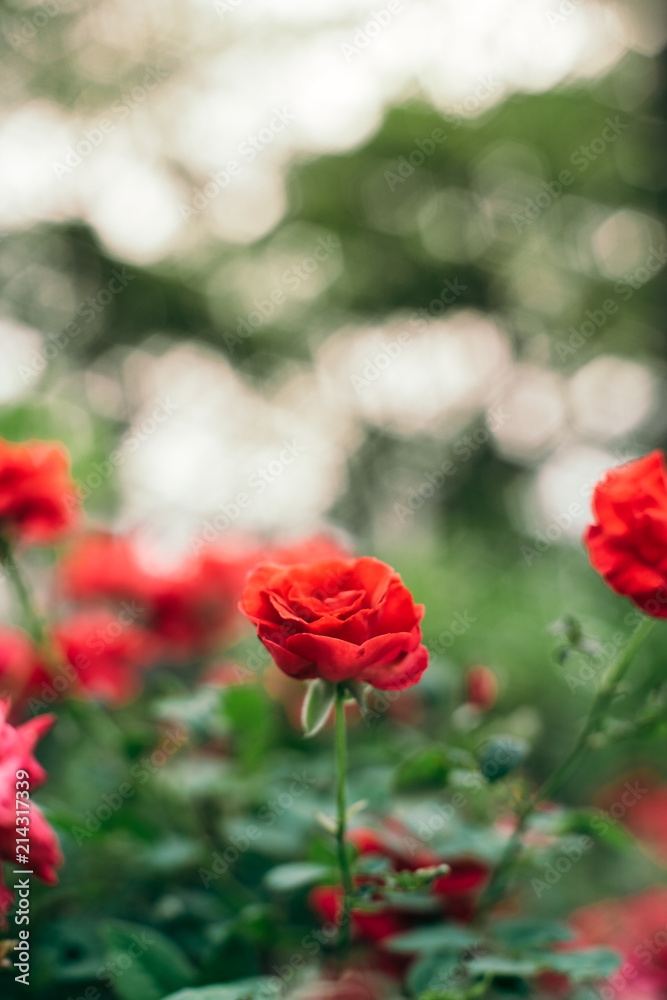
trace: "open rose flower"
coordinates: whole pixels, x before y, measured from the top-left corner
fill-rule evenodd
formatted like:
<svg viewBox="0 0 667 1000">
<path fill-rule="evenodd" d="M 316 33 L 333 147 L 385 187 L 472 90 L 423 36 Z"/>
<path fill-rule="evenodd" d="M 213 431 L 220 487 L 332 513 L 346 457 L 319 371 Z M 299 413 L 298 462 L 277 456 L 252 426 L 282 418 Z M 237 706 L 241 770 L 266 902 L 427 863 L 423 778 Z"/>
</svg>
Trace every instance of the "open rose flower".
<svg viewBox="0 0 667 1000">
<path fill-rule="evenodd" d="M 69 688 L 72 694 L 85 699 L 97 699 L 116 705 L 127 703 L 140 694 L 143 671 L 154 665 L 158 651 L 155 638 L 147 631 L 134 623 L 130 617 L 116 616 L 106 609 L 84 610 L 57 625 L 53 631 L 53 641 L 64 662 L 53 678 L 47 678 L 47 688 L 60 693 Z"/>
<path fill-rule="evenodd" d="M 259 554 L 246 540 L 238 539 L 219 547 L 207 546 L 172 569 L 161 571 L 149 571 L 140 558 L 137 539 L 99 532 L 86 535 L 64 559 L 59 570 L 60 585 L 65 595 L 87 603 L 102 600 L 123 610 L 129 604 L 138 621 L 155 636 L 161 646 L 161 657 L 170 660 L 186 660 L 212 651 L 217 645 L 234 639 L 243 620 L 238 611 L 238 603 L 248 571 L 259 561 Z"/>
<path fill-rule="evenodd" d="M 411 594 L 391 567 L 374 558 L 362 557 L 357 559 L 333 560 L 288 566 L 261 564 L 250 574 L 240 607 L 257 627 L 259 637 L 283 673 L 301 680 L 320 678 L 332 682 L 361 681 L 383 690 L 399 690 L 417 683 L 428 665 L 428 651 L 422 643 L 420 623 L 424 608 L 415 604 Z"/>
<path fill-rule="evenodd" d="M 596 523 L 587 529 L 584 539 L 592 565 L 615 592 L 628 598 L 649 616 L 667 619 L 667 474 L 662 453 L 655 451 L 640 459 L 611 470 L 596 487 L 593 496 L 593 509 Z"/>
<path fill-rule="evenodd" d="M 30 544 L 49 544 L 71 528 L 77 519 L 80 502 L 69 469 L 69 458 L 63 445 L 34 441 L 16 444 L 0 439 L 0 534 L 13 541 Z"/>
</svg>

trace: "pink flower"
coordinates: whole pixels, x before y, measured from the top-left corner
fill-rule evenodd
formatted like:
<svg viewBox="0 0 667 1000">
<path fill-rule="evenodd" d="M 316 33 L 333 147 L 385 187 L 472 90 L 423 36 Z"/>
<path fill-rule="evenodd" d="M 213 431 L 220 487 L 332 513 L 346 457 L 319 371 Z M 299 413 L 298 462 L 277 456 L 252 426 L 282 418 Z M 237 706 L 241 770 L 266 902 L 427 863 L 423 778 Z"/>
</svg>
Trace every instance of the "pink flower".
<svg viewBox="0 0 667 1000">
<path fill-rule="evenodd" d="M 58 881 L 55 869 L 64 863 L 57 836 L 31 798 L 33 791 L 46 781 L 46 772 L 35 758 L 33 752 L 37 743 L 53 724 L 55 717 L 44 715 L 36 717 L 17 727 L 12 726 L 7 720 L 9 712 L 9 700 L 0 702 L 0 860 L 17 866 L 17 827 L 25 828 L 28 844 L 29 866 L 36 876 L 51 885 Z M 12 905 L 12 893 L 3 885 L 0 869 L 0 916 L 4 917 Z M 27 791 L 30 797 L 17 796 L 17 789 Z M 28 802 L 27 813 L 18 802 Z M 23 823 L 27 814 L 28 823 Z"/>
</svg>

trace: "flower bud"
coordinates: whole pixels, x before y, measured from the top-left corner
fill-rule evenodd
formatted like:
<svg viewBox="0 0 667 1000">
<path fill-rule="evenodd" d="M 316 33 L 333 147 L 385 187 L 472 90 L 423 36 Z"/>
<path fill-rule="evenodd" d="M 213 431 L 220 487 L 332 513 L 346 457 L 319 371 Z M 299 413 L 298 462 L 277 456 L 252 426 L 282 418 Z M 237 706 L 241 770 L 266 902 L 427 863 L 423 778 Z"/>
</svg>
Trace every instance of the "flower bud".
<svg viewBox="0 0 667 1000">
<path fill-rule="evenodd" d="M 467 703 L 483 712 L 490 710 L 496 702 L 498 691 L 498 683 L 495 675 L 488 667 L 481 665 L 470 667 L 465 677 L 466 699 Z"/>
</svg>

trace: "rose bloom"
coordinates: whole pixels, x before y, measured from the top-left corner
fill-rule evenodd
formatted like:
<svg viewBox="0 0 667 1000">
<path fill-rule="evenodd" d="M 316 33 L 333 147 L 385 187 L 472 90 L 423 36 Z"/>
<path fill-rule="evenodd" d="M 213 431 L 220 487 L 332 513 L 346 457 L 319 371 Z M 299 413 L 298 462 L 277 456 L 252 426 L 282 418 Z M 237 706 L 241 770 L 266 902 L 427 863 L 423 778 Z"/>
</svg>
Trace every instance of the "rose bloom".
<svg viewBox="0 0 667 1000">
<path fill-rule="evenodd" d="M 288 566 L 262 564 L 251 572 L 239 607 L 258 628 L 258 637 L 271 654 L 278 667 L 289 676 L 302 680 L 321 678 L 331 682 L 362 681 L 382 690 L 399 690 L 417 683 L 428 665 L 428 651 L 421 643 L 422 635 L 420 625 L 424 607 L 415 604 L 411 594 L 391 567 L 374 558 L 362 557 L 357 559 L 333 560 Z"/>
<path fill-rule="evenodd" d="M 15 444 L 0 438 L 0 534 L 13 541 L 29 544 L 48 544 L 56 540 L 72 527 L 78 518 L 79 500 L 74 483 L 70 475 L 68 454 L 61 444 L 35 441 Z"/>
<path fill-rule="evenodd" d="M 0 859 L 16 867 L 16 834 L 17 824 L 16 793 L 17 771 L 27 771 L 30 793 L 43 784 L 47 777 L 44 769 L 34 757 L 33 752 L 37 743 L 54 723 L 55 717 L 48 715 L 38 716 L 17 727 L 10 725 L 7 720 L 10 709 L 9 700 L 0 701 Z M 57 882 L 55 868 L 61 865 L 63 860 L 57 837 L 37 806 L 31 800 L 29 812 L 29 849 L 30 867 L 38 877 L 49 884 Z M 0 917 L 4 918 L 13 903 L 12 893 L 4 886 L 0 872 Z"/>
<path fill-rule="evenodd" d="M 116 705 L 127 703 L 137 696 L 141 689 L 141 677 L 144 670 L 154 665 L 158 652 L 158 648 L 154 637 L 144 629 L 115 615 L 107 609 L 92 609 L 83 611 L 60 623 L 53 629 L 53 644 L 65 662 L 65 666 L 56 667 L 52 676 L 45 670 L 43 676 L 49 689 L 59 693 L 69 690 L 71 694 L 87 699 L 96 699 Z"/>
<path fill-rule="evenodd" d="M 577 947 L 606 946 L 618 951 L 624 958 L 622 966 L 597 991 L 602 1000 L 663 1000 L 667 993 L 667 887 L 655 886 L 637 894 L 618 899 L 608 900 L 575 911 L 569 921 L 576 935 L 575 940 L 567 945 L 568 949 Z"/>
<path fill-rule="evenodd" d="M 395 974 L 404 971 L 407 958 L 383 951 L 382 944 L 393 935 L 441 920 L 443 915 L 456 922 L 468 922 L 474 915 L 478 898 L 490 878 L 490 867 L 483 861 L 474 857 L 444 857 L 427 847 L 399 822 L 391 819 L 386 821 L 384 828 L 358 827 L 348 831 L 347 840 L 355 846 L 359 856 L 376 855 L 386 858 L 393 872 L 410 871 L 446 863 L 450 866 L 450 872 L 434 879 L 427 890 L 429 901 L 424 911 L 416 911 L 411 905 L 410 893 L 406 894 L 405 908 L 398 902 L 386 903 L 378 897 L 379 907 L 371 911 L 352 909 L 352 932 L 355 939 L 369 947 L 377 967 Z M 342 903 L 342 886 L 321 886 L 312 890 L 309 897 L 311 907 L 322 922 L 339 922 Z M 362 874 L 355 877 L 355 885 L 374 885 L 373 876 Z"/>
<path fill-rule="evenodd" d="M 63 561 L 60 571 L 60 584 L 66 596 L 82 601 L 103 600 L 115 605 L 130 602 L 137 612 L 138 620 L 160 640 L 164 657 L 171 660 L 183 660 L 209 652 L 218 644 L 234 638 L 242 621 L 238 611 L 238 601 L 248 572 L 260 556 L 248 543 L 236 540 L 225 547 L 207 548 L 172 570 L 151 573 L 140 561 L 135 539 L 98 532 L 83 539 Z"/>
<path fill-rule="evenodd" d="M 667 477 L 662 452 L 655 451 L 640 459 L 611 470 L 595 488 L 593 499 L 595 523 L 587 529 L 584 538 L 591 563 L 615 592 L 628 598 L 649 616 L 667 619 Z"/>
</svg>

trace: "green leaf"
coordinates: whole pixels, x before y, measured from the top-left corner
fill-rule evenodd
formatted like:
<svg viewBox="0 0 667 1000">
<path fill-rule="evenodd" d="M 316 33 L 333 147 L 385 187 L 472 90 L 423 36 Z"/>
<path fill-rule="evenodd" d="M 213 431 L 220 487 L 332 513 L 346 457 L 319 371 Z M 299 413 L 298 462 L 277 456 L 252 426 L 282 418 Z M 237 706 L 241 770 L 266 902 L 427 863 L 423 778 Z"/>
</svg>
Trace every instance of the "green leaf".
<svg viewBox="0 0 667 1000">
<path fill-rule="evenodd" d="M 417 995 L 427 990 L 446 991 L 458 986 L 459 987 L 466 982 L 466 969 L 460 959 L 447 956 L 429 954 L 420 959 L 412 965 L 407 977 L 406 983 L 412 995 Z"/>
<path fill-rule="evenodd" d="M 295 862 L 279 865 L 269 870 L 264 877 L 264 882 L 268 890 L 275 892 L 287 892 L 299 890 L 330 877 L 334 874 L 332 868 L 322 864 L 311 862 Z"/>
<path fill-rule="evenodd" d="M 472 975 L 489 973 L 493 975 L 528 977 L 533 976 L 546 966 L 536 957 L 522 959 L 493 955 L 486 955 L 472 960 L 469 965 L 469 969 Z"/>
<path fill-rule="evenodd" d="M 229 921 L 218 930 L 210 932 L 216 939 L 207 954 L 201 970 L 200 981 L 207 982 L 227 982 L 259 973 L 258 947 L 250 939 L 252 932 L 248 926 L 240 927 L 238 922 Z"/>
<path fill-rule="evenodd" d="M 303 703 L 301 715 L 301 722 L 306 738 L 314 736 L 324 727 L 333 706 L 336 694 L 336 685 L 321 679 L 316 679 L 309 683 L 306 695 Z"/>
<path fill-rule="evenodd" d="M 498 736 L 488 740 L 479 750 L 479 759 L 482 772 L 489 783 L 493 783 L 501 779 L 519 766 L 525 759 L 528 749 L 525 742 L 512 736 Z"/>
<path fill-rule="evenodd" d="M 258 976 L 236 981 L 236 982 L 184 989 L 165 997 L 164 1000 L 274 1000 L 283 992 L 278 986 L 277 976 Z"/>
<path fill-rule="evenodd" d="M 165 993 L 189 984 L 194 979 L 195 970 L 179 946 L 154 928 L 118 920 L 109 920 L 99 929 L 106 946 L 106 969 L 115 993 L 123 1000 L 161 1000 Z"/>
<path fill-rule="evenodd" d="M 566 975 L 576 982 L 608 978 L 622 963 L 623 959 L 620 954 L 610 949 L 601 947 L 559 952 L 548 955 L 548 968 Z"/>
<path fill-rule="evenodd" d="M 383 942 L 383 948 L 398 953 L 428 953 L 448 951 L 461 951 L 468 947 L 472 947 L 480 943 L 482 937 L 466 928 L 455 925 L 442 924 L 434 926 L 421 928 L 392 936 Z"/>
<path fill-rule="evenodd" d="M 445 751 L 438 747 L 431 747 L 420 750 L 403 761 L 396 769 L 395 780 L 397 790 L 440 788 L 446 787 L 450 766 L 450 762 Z"/>
<path fill-rule="evenodd" d="M 504 976 L 532 977 L 541 971 L 548 970 L 562 973 L 575 982 L 579 982 L 608 978 L 621 964 L 622 958 L 618 953 L 606 948 L 591 948 L 557 952 L 535 952 L 523 958 L 513 958 L 505 956 L 488 955 L 475 959 L 469 964 L 471 974 L 490 974 Z"/>
<path fill-rule="evenodd" d="M 566 925 L 550 920 L 535 918 L 517 918 L 503 920 L 496 922 L 493 928 L 494 935 L 502 946 L 511 951 L 521 951 L 571 939 L 574 935 Z"/>
</svg>

